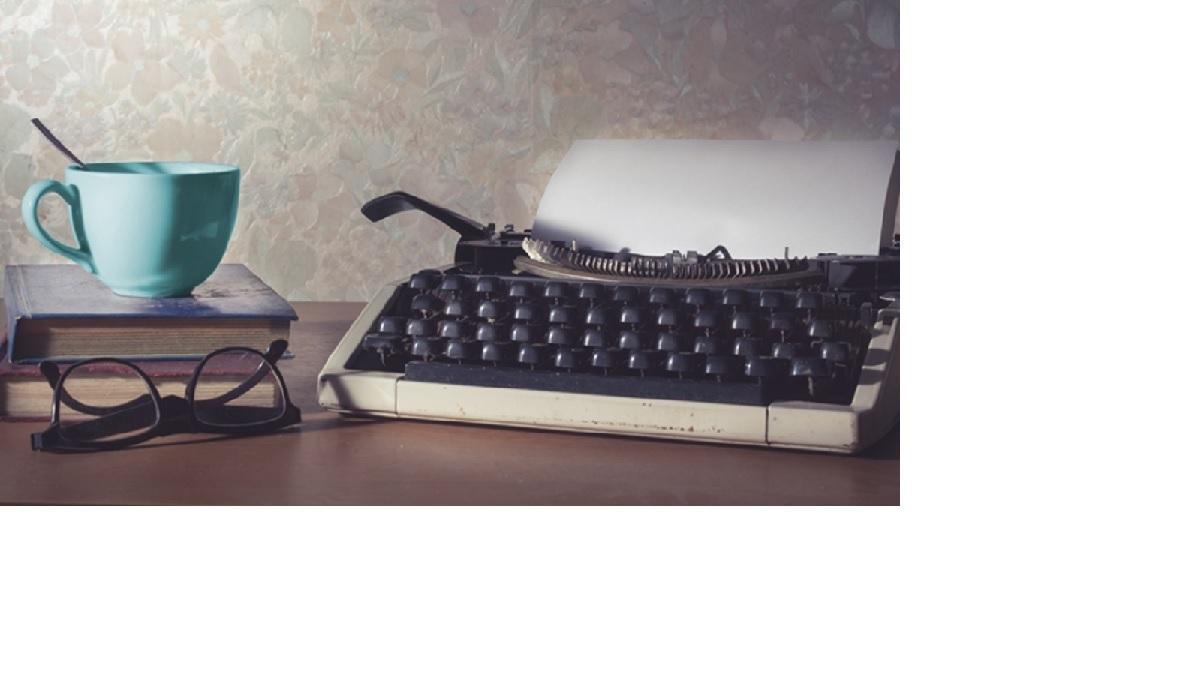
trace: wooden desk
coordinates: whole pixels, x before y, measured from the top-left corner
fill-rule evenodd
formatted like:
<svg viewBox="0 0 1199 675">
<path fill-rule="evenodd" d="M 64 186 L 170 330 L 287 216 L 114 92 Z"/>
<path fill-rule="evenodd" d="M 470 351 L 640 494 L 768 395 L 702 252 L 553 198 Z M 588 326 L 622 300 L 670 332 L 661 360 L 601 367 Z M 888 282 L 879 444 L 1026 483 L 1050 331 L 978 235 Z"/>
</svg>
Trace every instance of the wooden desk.
<svg viewBox="0 0 1199 675">
<path fill-rule="evenodd" d="M 301 320 L 293 327 L 292 348 L 297 358 L 280 364 L 290 391 L 305 417 L 299 430 L 248 439 L 193 436 L 163 438 L 150 445 L 114 452 L 72 456 L 31 452 L 28 436 L 46 423 L 0 423 L 0 503 L 109 504 L 899 504 L 899 434 L 895 432 L 864 456 L 850 457 L 801 452 L 427 422 L 354 420 L 323 411 L 316 405 L 316 376 L 328 355 L 362 307 L 360 303 L 295 303 Z"/>
</svg>

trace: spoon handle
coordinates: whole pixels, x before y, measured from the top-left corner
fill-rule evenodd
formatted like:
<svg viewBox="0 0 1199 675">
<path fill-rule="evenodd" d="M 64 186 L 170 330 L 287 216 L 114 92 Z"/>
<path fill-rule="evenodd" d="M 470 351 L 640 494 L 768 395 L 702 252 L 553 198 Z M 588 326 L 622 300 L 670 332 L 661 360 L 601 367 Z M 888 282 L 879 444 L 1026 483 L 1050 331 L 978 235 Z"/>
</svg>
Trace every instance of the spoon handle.
<svg viewBox="0 0 1199 675">
<path fill-rule="evenodd" d="M 33 118 L 31 122 L 46 138 L 53 146 L 85 170 L 88 166 L 73 153 L 37 118 Z"/>
</svg>

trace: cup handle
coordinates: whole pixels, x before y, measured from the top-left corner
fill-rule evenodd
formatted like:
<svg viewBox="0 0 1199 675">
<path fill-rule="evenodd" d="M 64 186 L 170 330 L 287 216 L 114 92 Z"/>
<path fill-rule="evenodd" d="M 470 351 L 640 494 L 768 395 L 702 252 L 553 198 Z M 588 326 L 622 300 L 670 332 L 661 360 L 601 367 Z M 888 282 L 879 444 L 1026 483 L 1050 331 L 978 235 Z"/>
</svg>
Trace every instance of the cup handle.
<svg viewBox="0 0 1199 675">
<path fill-rule="evenodd" d="M 55 180 L 42 180 L 30 187 L 25 194 L 22 203 L 22 216 L 29 232 L 48 249 L 80 265 L 94 275 L 95 266 L 84 234 L 78 200 L 78 190 L 73 186 L 67 185 Z M 66 246 L 49 235 L 42 226 L 37 215 L 37 207 L 42 198 L 49 192 L 57 194 L 66 202 L 70 210 L 70 218 L 78 248 Z"/>
</svg>

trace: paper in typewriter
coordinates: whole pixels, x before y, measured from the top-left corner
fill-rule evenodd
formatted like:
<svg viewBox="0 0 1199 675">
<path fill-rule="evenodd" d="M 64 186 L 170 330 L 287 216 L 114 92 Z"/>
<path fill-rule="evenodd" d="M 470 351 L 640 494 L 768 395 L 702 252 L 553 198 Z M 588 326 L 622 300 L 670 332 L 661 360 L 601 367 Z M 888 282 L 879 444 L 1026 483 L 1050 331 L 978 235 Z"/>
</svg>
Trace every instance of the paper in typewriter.
<svg viewBox="0 0 1199 675">
<path fill-rule="evenodd" d="M 878 255 L 880 245 L 890 244 L 893 223 L 884 224 L 884 210 L 898 143 L 891 141 L 842 142 L 828 141 L 589 140 L 575 142 L 553 175 L 540 202 L 532 232 L 541 240 L 575 241 L 581 247 L 610 251 L 625 249 L 648 255 L 692 250 L 704 253 L 723 244 L 735 258 L 756 258 L 813 256 L 819 253 Z"/>
</svg>

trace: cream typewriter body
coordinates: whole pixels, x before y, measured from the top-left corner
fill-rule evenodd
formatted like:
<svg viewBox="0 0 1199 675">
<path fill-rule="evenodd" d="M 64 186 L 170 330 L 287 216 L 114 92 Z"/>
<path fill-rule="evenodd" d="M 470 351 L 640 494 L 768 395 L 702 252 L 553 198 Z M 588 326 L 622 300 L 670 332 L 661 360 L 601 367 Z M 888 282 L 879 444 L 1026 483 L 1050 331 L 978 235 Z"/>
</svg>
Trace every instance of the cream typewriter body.
<svg viewBox="0 0 1199 675">
<path fill-rule="evenodd" d="M 532 232 L 484 225 L 407 193 L 397 192 L 368 202 L 362 212 L 374 221 L 402 211 L 423 211 L 461 234 L 453 265 L 422 271 L 384 286 L 361 313 L 328 360 L 317 381 L 321 406 L 347 414 L 446 421 L 852 453 L 870 446 L 893 428 L 899 417 L 899 256 L 893 225 L 898 192 L 898 163 L 895 145 L 882 143 L 608 142 L 577 143 L 550 182 Z M 706 223 L 675 237 L 683 247 L 712 247 L 707 254 L 637 255 L 628 249 L 672 233 L 652 222 L 686 222 Z M 729 163 L 724 178 L 687 167 Z M 732 257 L 729 249 L 781 254 L 777 257 Z M 703 186 L 703 180 L 723 180 L 724 197 Z M 588 197 L 595 184 L 607 187 L 602 203 Z M 594 217 L 624 224 L 625 229 L 596 227 Z M 810 199 L 793 183 L 818 185 Z M 664 174 L 677 182 L 646 190 Z M 655 204 L 656 194 L 670 194 L 671 204 Z M 626 237 L 631 246 L 614 246 L 612 238 Z M 820 227 L 803 227 L 819 217 Z"/>
</svg>

